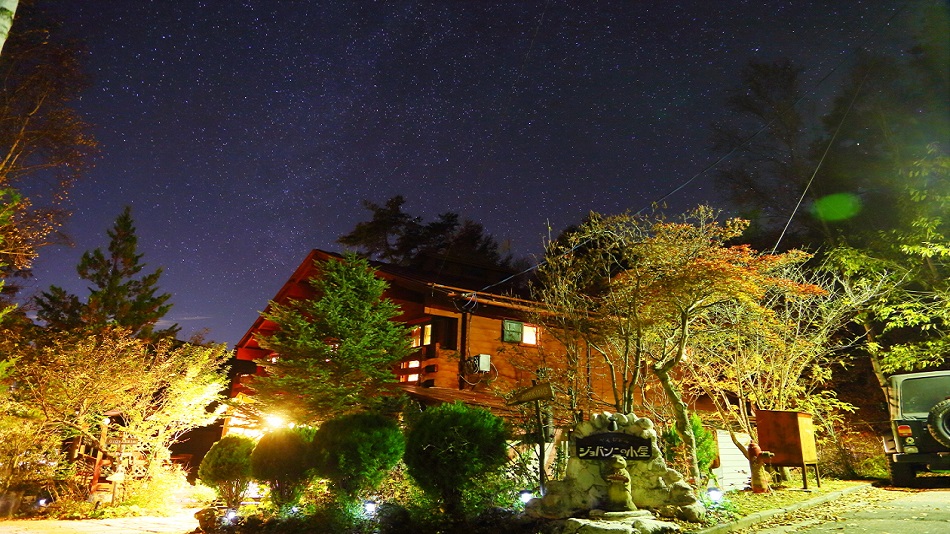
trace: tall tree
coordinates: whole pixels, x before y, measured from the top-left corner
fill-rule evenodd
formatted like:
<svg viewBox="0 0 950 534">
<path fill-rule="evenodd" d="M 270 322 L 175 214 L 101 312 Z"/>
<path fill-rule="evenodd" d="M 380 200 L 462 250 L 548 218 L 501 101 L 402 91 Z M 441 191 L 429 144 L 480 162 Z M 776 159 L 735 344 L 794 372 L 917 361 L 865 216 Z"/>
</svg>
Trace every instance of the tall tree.
<svg viewBox="0 0 950 534">
<path fill-rule="evenodd" d="M 36 298 L 37 316 L 49 329 L 94 332 L 110 326 L 117 326 L 131 330 L 137 336 L 148 339 L 155 339 L 174 336 L 180 330 L 177 324 L 161 330 L 155 330 L 158 321 L 164 317 L 171 307 L 169 293 L 158 294 L 158 282 L 162 272 L 161 268 L 149 274 L 141 274 L 145 266 L 141 261 L 143 255 L 138 253 L 137 238 L 130 207 L 126 207 L 107 234 L 110 240 L 107 253 L 98 248 L 84 253 L 77 268 L 80 278 L 91 282 L 90 293 L 85 303 L 78 297 L 57 286 L 52 286 Z"/>
<path fill-rule="evenodd" d="M 358 223 L 350 233 L 340 236 L 337 241 L 343 245 L 354 248 L 368 257 L 400 265 L 418 266 L 426 256 L 437 255 L 478 263 L 502 267 L 510 266 L 512 259 L 510 255 L 503 255 L 497 241 L 478 223 L 467 219 L 463 220 L 457 213 L 449 212 L 440 214 L 435 221 L 424 223 L 421 217 L 415 217 L 401 211 L 406 199 L 400 195 L 391 198 L 382 206 L 364 200 L 364 207 L 373 213 L 371 220 Z"/>
<path fill-rule="evenodd" d="M 950 277 L 946 215 L 950 186 L 947 140 L 950 136 L 950 74 L 946 68 L 950 54 L 946 36 L 950 28 L 950 12 L 944 2 L 929 1 L 916 3 L 908 10 L 914 25 L 914 45 L 899 55 L 857 54 L 851 72 L 834 97 L 829 113 L 823 117 L 806 163 L 807 173 L 796 176 L 802 182 L 795 199 L 806 193 L 804 178 L 815 174 L 802 208 L 791 223 L 797 234 L 781 243 L 782 247 L 802 245 L 831 260 L 848 283 L 858 286 L 876 285 L 882 276 L 889 280 L 889 290 L 881 293 L 858 318 L 869 342 L 866 346 L 879 381 L 884 385 L 887 374 L 935 365 L 944 361 L 950 313 L 947 281 Z M 748 177 L 757 169 L 741 158 L 732 164 Z M 775 173 L 755 178 L 755 186 L 762 187 L 779 176 Z M 735 194 L 733 200 L 749 209 L 756 209 L 756 205 Z M 764 157 L 785 161 L 781 150 L 767 152 Z M 813 136 L 808 129 L 800 129 L 799 136 L 806 140 Z M 745 89 L 750 91 L 755 80 L 746 80 Z"/>
<path fill-rule="evenodd" d="M 397 305 L 382 296 L 388 284 L 375 276 L 375 272 L 366 260 L 351 253 L 338 260 L 330 260 L 317 264 L 319 275 L 309 281 L 317 295 L 311 300 L 291 300 L 288 304 L 270 303 L 263 316 L 279 328 L 272 334 L 258 337 L 261 347 L 276 353 L 272 359 L 258 362 L 267 370 L 266 375 L 255 377 L 251 387 L 255 390 L 254 405 L 265 410 L 282 412 L 285 417 L 300 423 L 320 421 L 375 405 L 389 383 L 394 381 L 391 366 L 410 353 L 408 329 L 393 319 L 400 313 Z"/>
<path fill-rule="evenodd" d="M 845 335 L 844 329 L 884 287 L 882 283 L 859 288 L 842 284 L 833 273 L 818 273 L 804 269 L 801 263 L 783 268 L 782 276 L 795 283 L 794 292 L 783 286 L 768 289 L 754 305 L 742 302 L 728 302 L 714 308 L 711 313 L 696 325 L 690 358 L 683 363 L 691 385 L 697 394 L 707 394 L 730 431 L 739 428 L 758 442 L 753 410 L 798 410 L 813 414 L 819 427 L 827 429 L 832 418 L 843 410 L 854 409 L 837 399 L 834 392 L 826 389 L 835 368 L 843 369 L 840 353 L 859 341 L 860 334 Z M 767 490 L 767 478 L 763 476 L 763 457 L 755 457 L 733 432 L 733 441 L 750 462 L 754 491 Z"/>
<path fill-rule="evenodd" d="M 689 452 L 692 478 L 700 478 L 695 452 L 696 445 L 678 371 L 689 350 L 694 325 L 704 320 L 717 306 L 730 302 L 754 303 L 770 287 L 796 285 L 772 272 L 785 263 L 801 261 L 801 254 L 760 255 L 747 246 L 731 246 L 727 243 L 741 234 L 748 222 L 736 218 L 720 223 L 714 210 L 701 206 L 676 220 L 670 220 L 661 214 L 616 216 L 605 218 L 594 216 L 576 232 L 577 244 L 562 241 L 550 247 L 540 276 L 545 288 L 539 295 L 552 317 L 567 312 L 573 322 L 554 325 L 559 329 L 580 326 L 579 337 L 601 359 L 600 366 L 612 385 L 615 405 L 618 411 L 628 411 L 633 406 L 638 379 L 648 372 L 660 383 L 675 417 L 675 427 Z"/>
<path fill-rule="evenodd" d="M 28 269 L 38 247 L 63 240 L 58 230 L 68 212 L 64 208 L 70 187 L 86 170 L 97 146 L 86 125 L 74 107 L 87 83 L 80 66 L 83 48 L 80 44 L 65 38 L 62 25 L 48 19 L 40 9 L 32 9 L 20 14 L 0 57 L 0 190 L 13 190 L 21 196 L 13 206 L 12 219 L 0 229 L 8 247 L 15 245 L 15 255 L 7 248 L 0 252 L 0 260 L 6 264 L 5 272 L 17 272 Z"/>
<path fill-rule="evenodd" d="M 769 62 L 752 60 L 741 70 L 739 86 L 731 89 L 725 102 L 731 116 L 713 127 L 713 150 L 730 156 L 716 168 L 716 179 L 724 188 L 741 213 L 751 221 L 751 238 L 757 239 L 760 247 L 773 244 L 805 187 L 811 166 L 809 144 L 816 134 L 800 102 L 803 95 L 800 79 L 802 68 L 793 64 L 787 58 Z M 800 234 L 802 218 L 797 218 L 793 233 Z"/>
</svg>

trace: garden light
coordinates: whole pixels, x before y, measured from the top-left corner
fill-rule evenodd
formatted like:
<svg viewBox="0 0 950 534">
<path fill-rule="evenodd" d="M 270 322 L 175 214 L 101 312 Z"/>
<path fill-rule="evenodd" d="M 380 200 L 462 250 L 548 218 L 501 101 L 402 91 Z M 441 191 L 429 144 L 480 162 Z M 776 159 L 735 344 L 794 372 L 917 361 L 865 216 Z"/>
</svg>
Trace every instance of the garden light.
<svg viewBox="0 0 950 534">
<path fill-rule="evenodd" d="M 371 500 L 363 501 L 363 508 L 365 516 L 372 516 L 376 514 L 377 508 L 377 503 Z"/>
<path fill-rule="evenodd" d="M 712 503 L 718 503 L 722 501 L 724 495 L 723 491 L 719 488 L 715 486 L 712 486 L 707 489 L 707 496 Z"/>
<path fill-rule="evenodd" d="M 270 415 L 265 417 L 265 421 L 268 428 L 275 429 L 282 427 L 286 423 L 282 417 L 275 415 Z"/>
<path fill-rule="evenodd" d="M 534 493 L 529 490 L 523 490 L 519 492 L 519 500 L 524 504 L 526 504 L 535 497 Z"/>
</svg>

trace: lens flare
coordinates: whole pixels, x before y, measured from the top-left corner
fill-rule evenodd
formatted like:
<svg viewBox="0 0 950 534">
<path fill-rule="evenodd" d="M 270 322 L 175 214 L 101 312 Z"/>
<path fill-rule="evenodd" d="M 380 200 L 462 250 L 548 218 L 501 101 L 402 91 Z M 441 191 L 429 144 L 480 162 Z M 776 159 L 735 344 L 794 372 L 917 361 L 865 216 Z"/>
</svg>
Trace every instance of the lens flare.
<svg viewBox="0 0 950 534">
<path fill-rule="evenodd" d="M 858 214 L 861 210 L 861 201 L 857 196 L 851 193 L 837 193 L 822 197 L 815 202 L 812 207 L 812 212 L 816 218 L 829 222 L 839 221 L 848 219 Z"/>
</svg>

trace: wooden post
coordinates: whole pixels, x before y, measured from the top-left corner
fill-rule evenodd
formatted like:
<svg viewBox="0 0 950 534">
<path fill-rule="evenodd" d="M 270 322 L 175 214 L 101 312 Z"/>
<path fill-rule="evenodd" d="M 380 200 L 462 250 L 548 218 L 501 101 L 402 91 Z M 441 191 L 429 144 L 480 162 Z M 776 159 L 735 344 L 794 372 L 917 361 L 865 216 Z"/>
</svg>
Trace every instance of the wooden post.
<svg viewBox="0 0 950 534">
<path fill-rule="evenodd" d="M 521 404 L 534 401 L 536 412 L 536 417 L 538 426 L 539 466 L 539 481 L 540 491 L 543 496 L 546 483 L 545 464 L 545 449 L 546 443 L 544 433 L 544 423 L 541 408 L 541 400 L 550 400 L 554 398 L 553 390 L 549 382 L 539 384 L 536 380 L 532 380 L 532 386 L 517 393 L 508 400 L 507 404 L 511 405 L 516 404 Z"/>
<path fill-rule="evenodd" d="M 101 431 L 96 459 L 90 486 L 90 491 L 94 491 L 99 481 L 104 454 L 104 448 L 106 444 L 108 424 L 104 422 L 101 422 Z"/>
<path fill-rule="evenodd" d="M 538 427 L 538 440 L 539 450 L 538 454 L 539 462 L 539 485 L 540 493 L 544 496 L 546 481 L 545 458 L 545 448 L 546 444 L 544 430 L 543 416 L 542 416 L 540 400 L 537 400 L 533 403 L 535 404 Z"/>
</svg>

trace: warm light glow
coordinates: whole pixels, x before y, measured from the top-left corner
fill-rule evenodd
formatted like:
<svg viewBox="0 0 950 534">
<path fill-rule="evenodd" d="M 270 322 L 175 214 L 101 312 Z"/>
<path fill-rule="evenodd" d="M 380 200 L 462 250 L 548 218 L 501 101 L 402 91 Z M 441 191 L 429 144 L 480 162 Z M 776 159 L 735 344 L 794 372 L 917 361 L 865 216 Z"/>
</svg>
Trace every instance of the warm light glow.
<svg viewBox="0 0 950 534">
<path fill-rule="evenodd" d="M 432 325 L 429 324 L 422 325 L 413 327 L 410 331 L 411 347 L 416 348 L 425 345 L 430 345 L 432 342 Z"/>
<path fill-rule="evenodd" d="M 266 426 L 271 429 L 279 428 L 285 426 L 286 422 L 283 418 L 277 415 L 269 415 L 265 417 Z"/>
<path fill-rule="evenodd" d="M 530 325 L 524 324 L 522 332 L 522 343 L 530 345 L 536 345 L 538 337 L 538 327 Z"/>
</svg>

